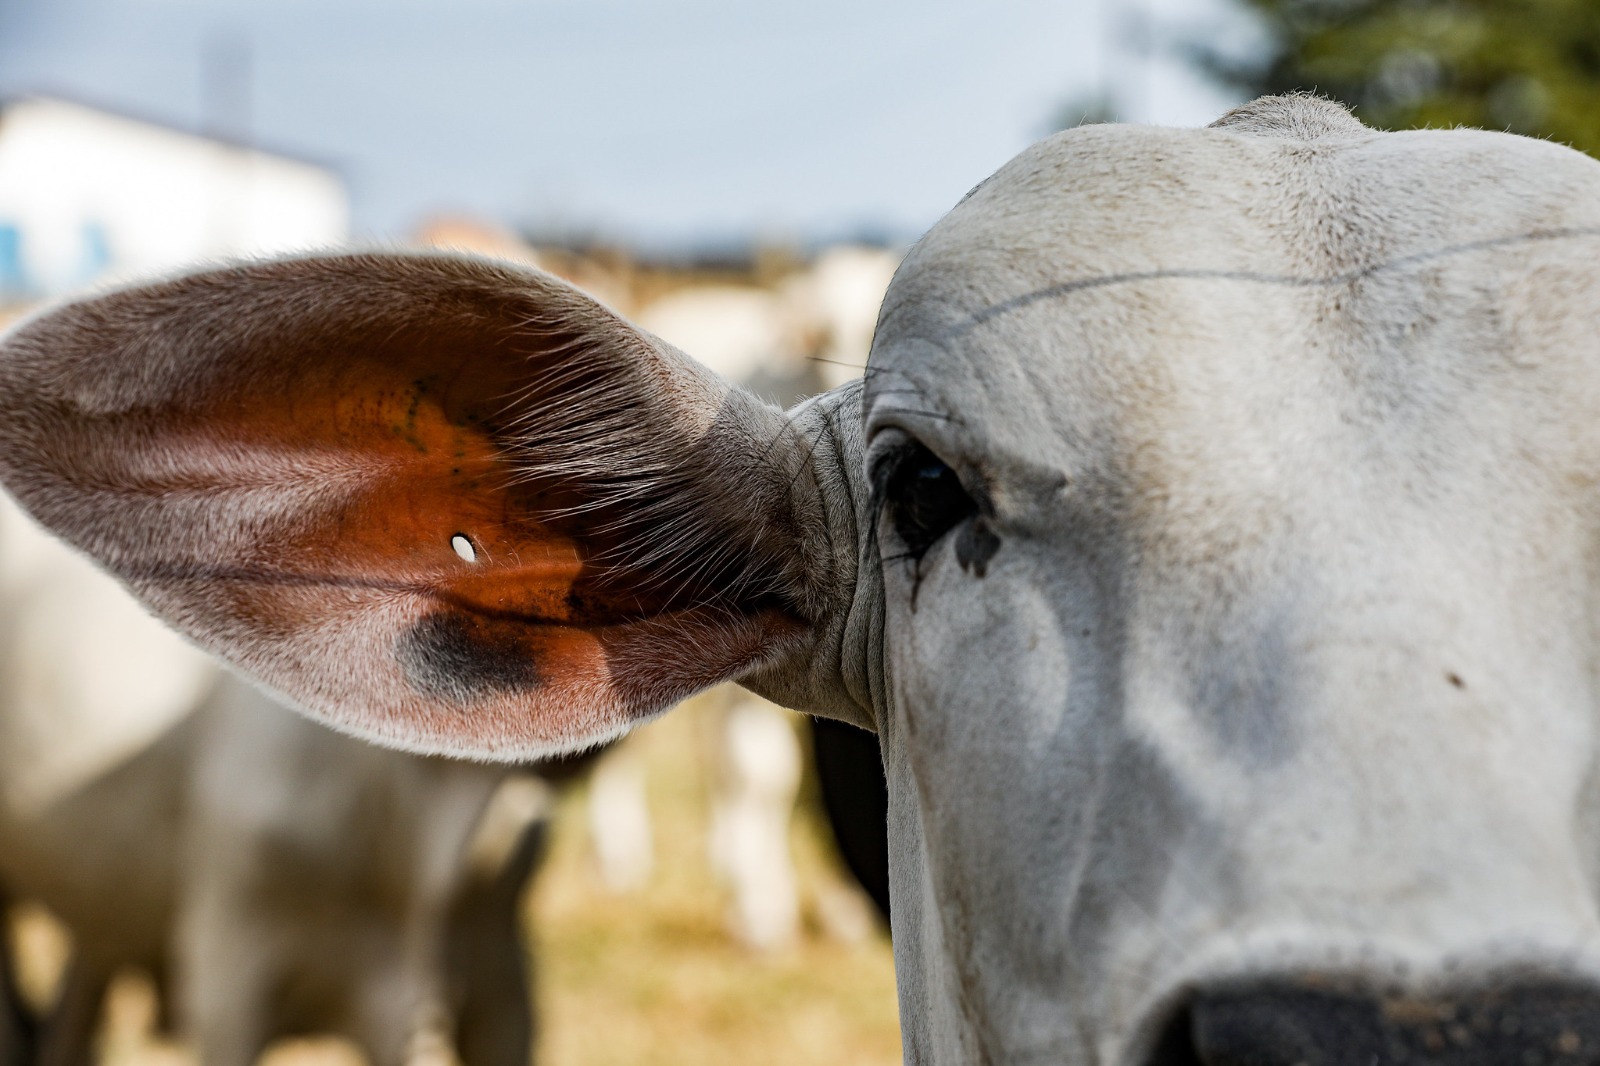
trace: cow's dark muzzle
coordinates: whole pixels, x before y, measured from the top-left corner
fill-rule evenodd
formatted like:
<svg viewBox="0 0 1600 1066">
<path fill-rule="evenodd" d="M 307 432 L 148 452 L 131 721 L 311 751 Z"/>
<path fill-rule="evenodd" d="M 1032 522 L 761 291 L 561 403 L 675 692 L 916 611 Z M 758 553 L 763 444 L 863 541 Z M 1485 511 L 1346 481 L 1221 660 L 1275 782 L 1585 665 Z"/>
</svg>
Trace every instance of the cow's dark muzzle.
<svg viewBox="0 0 1600 1066">
<path fill-rule="evenodd" d="M 1145 1066 L 1600 1066 L 1600 986 L 1549 980 L 1494 985 L 1456 994 L 1440 993 L 1423 996 L 1362 992 L 1351 986 L 1299 980 L 1200 991 L 1171 1021 Z"/>
</svg>

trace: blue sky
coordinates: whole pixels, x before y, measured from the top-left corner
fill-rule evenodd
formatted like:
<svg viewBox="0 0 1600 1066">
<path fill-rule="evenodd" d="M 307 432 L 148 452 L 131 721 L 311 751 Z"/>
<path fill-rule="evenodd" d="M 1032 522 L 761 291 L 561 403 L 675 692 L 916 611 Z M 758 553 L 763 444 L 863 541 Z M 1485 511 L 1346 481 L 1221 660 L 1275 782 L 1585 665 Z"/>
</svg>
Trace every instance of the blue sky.
<svg viewBox="0 0 1600 1066">
<path fill-rule="evenodd" d="M 1240 21 L 1223 0 L 967 0 L 809 0 L 805 3 L 661 0 L 0 0 L 0 93 L 53 90 L 192 128 L 245 115 L 257 141 L 335 164 L 350 181 L 357 228 L 368 237 L 402 233 L 431 212 L 467 212 L 515 225 L 590 231 L 645 245 L 674 246 L 750 238 L 809 240 L 867 228 L 911 236 L 929 225 L 965 191 L 1040 134 L 1063 103 L 1110 86 L 1130 120 L 1193 125 L 1213 118 L 1232 101 L 1163 54 L 1141 58 L 1129 31 L 1141 16 L 1161 32 L 1241 36 Z M 247 85 L 248 106 L 206 104 L 207 52 L 225 95 Z"/>
</svg>

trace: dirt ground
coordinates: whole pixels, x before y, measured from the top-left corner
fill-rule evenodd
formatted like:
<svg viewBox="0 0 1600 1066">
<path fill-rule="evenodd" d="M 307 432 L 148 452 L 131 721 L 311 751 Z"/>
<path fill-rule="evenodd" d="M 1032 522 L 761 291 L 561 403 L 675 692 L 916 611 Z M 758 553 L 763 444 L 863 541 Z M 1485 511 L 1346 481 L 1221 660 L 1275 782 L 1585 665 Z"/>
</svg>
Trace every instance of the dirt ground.
<svg viewBox="0 0 1600 1066">
<path fill-rule="evenodd" d="M 738 947 L 725 929 L 726 894 L 713 876 L 707 857 L 707 776 L 704 760 L 705 709 L 689 706 L 645 728 L 634 740 L 648 768 L 657 867 L 648 888 L 623 895 L 609 894 L 599 880 L 585 826 L 581 784 L 564 797 L 558 811 L 550 858 L 528 899 L 528 928 L 537 943 L 536 999 L 541 1017 L 537 1061 L 541 1066 L 724 1066 L 836 1063 L 888 1066 L 900 1060 L 892 961 L 886 934 L 875 928 L 854 942 L 826 932 L 839 909 L 843 881 L 825 847 L 825 830 L 811 818 L 798 819 L 791 841 L 801 877 L 807 927 L 798 945 L 766 956 Z M 147 1037 L 153 1006 L 148 988 L 133 977 L 119 985 L 108 1011 L 103 1066 L 192 1066 L 192 1056 Z M 362 1057 L 334 1040 L 309 1040 L 277 1045 L 262 1061 L 268 1066 L 358 1066 Z M 35 923 L 27 934 L 39 968 L 47 968 L 53 948 L 49 931 Z"/>
</svg>

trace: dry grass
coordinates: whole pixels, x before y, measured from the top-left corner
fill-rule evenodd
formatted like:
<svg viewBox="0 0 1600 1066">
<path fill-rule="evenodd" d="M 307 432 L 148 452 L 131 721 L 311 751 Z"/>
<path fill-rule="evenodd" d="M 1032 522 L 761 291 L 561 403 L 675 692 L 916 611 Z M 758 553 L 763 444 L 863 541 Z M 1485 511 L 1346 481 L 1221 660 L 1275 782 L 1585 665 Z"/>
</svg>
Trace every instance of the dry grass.
<svg viewBox="0 0 1600 1066">
<path fill-rule="evenodd" d="M 793 842 L 807 914 L 805 934 L 796 946 L 770 955 L 755 955 L 736 944 L 724 928 L 725 892 L 713 877 L 707 856 L 706 707 L 690 705 L 643 729 L 634 741 L 647 768 L 657 853 L 655 876 L 648 888 L 621 897 L 604 891 L 592 861 L 579 785 L 560 803 L 551 855 L 529 900 L 529 926 L 537 941 L 537 999 L 541 1017 L 540 1066 L 728 1066 L 839 1063 L 888 1066 L 900 1060 L 892 961 L 887 939 L 880 931 L 850 943 L 824 933 L 823 911 L 837 906 L 842 882 L 824 842 L 823 829 L 808 817 L 797 820 Z M 154 1005 L 148 985 L 123 981 L 115 991 L 108 1012 L 104 1066 L 192 1066 L 192 1056 L 148 1036 Z M 337 1041 L 284 1042 L 262 1059 L 264 1066 L 356 1066 L 362 1058 Z M 23 923 L 24 952 L 44 971 L 58 967 L 62 946 L 39 919 Z"/>
<path fill-rule="evenodd" d="M 839 881 L 816 824 L 805 818 L 796 827 L 794 847 L 807 907 L 807 933 L 796 947 L 771 956 L 756 956 L 736 945 L 723 928 L 724 895 L 709 871 L 706 839 L 707 777 L 696 735 L 705 726 L 697 708 L 688 707 L 653 724 L 639 738 L 649 770 L 651 806 L 658 834 L 657 873 L 648 890 L 623 897 L 606 895 L 588 857 L 577 794 L 562 805 L 551 860 L 534 896 L 533 919 L 539 950 L 543 1034 L 540 1062 L 548 1066 L 638 1066 L 850 1063 L 868 1065 L 900 1062 L 892 960 L 886 937 L 878 933 L 852 945 L 826 936 L 819 910 Z"/>
</svg>

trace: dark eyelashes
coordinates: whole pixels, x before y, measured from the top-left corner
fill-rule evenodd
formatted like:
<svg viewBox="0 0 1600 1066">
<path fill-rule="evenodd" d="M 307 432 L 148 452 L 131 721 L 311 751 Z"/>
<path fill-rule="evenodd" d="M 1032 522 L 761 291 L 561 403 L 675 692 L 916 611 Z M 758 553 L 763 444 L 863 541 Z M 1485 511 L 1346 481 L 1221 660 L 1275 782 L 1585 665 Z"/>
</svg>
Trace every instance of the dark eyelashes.
<svg viewBox="0 0 1600 1066">
<path fill-rule="evenodd" d="M 870 486 L 868 504 L 868 513 L 874 525 L 880 521 L 887 502 L 888 487 L 898 468 L 914 450 L 916 446 L 912 441 L 896 446 L 893 450 L 886 453 L 872 466 L 869 472 Z"/>
</svg>

